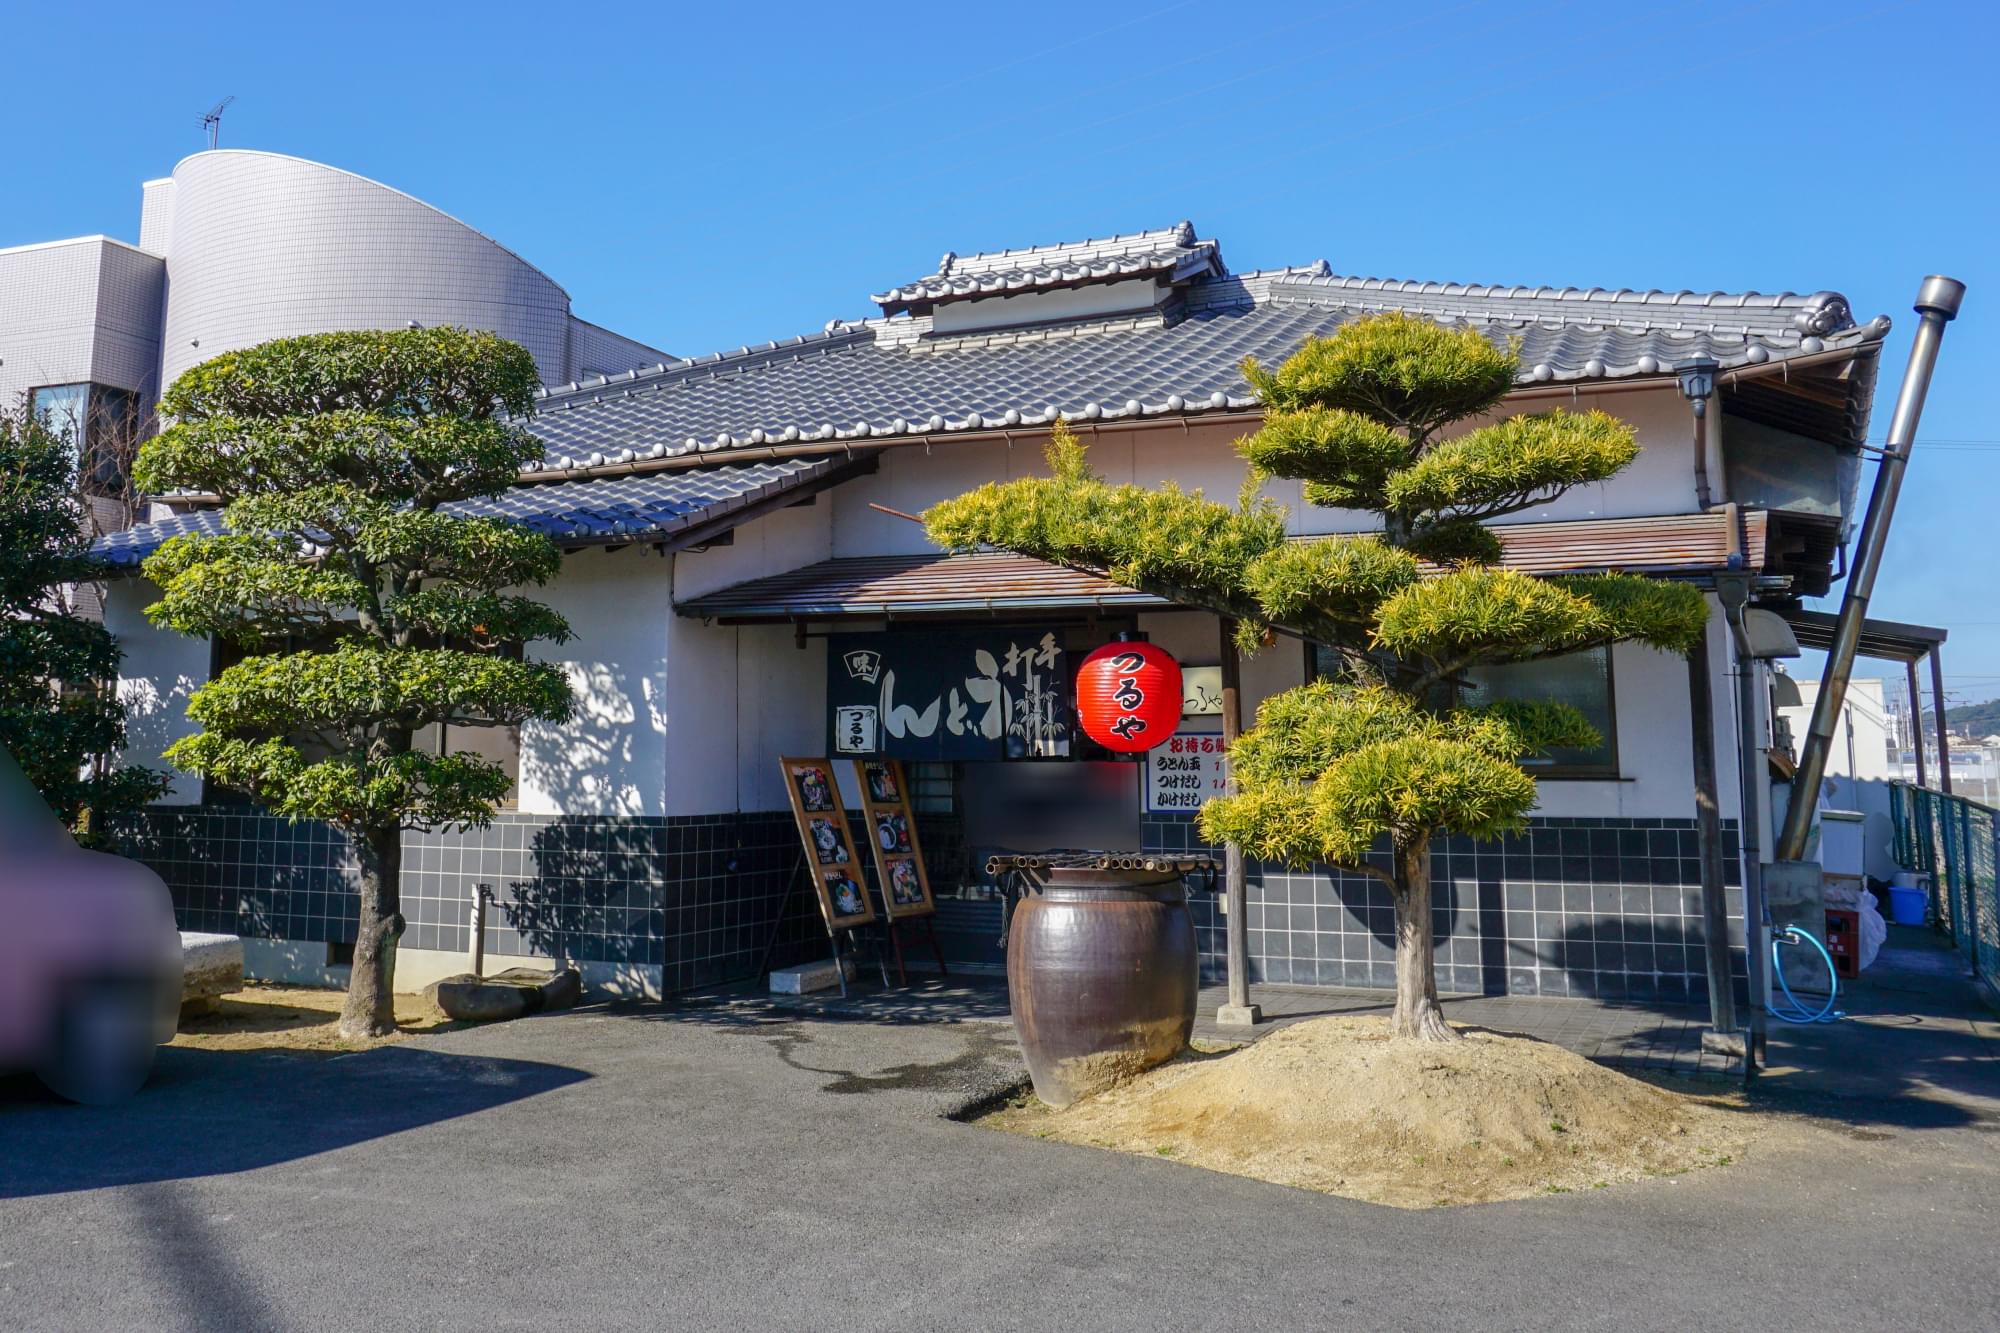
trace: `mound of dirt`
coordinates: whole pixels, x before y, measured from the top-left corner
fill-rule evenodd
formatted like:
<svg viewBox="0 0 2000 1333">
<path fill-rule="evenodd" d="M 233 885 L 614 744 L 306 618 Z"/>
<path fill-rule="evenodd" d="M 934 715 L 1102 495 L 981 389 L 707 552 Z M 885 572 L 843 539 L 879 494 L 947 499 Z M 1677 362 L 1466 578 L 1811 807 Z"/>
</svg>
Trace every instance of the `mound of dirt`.
<svg viewBox="0 0 2000 1333">
<path fill-rule="evenodd" d="M 1209 1169 L 1404 1207 L 1481 1202 L 1587 1188 L 1729 1161 L 1747 1139 L 1744 1125 L 1714 1100 L 1684 1096 L 1619 1073 L 1549 1043 L 1474 1029 L 1458 1044 L 1392 1041 L 1382 1018 L 1330 1017 L 1299 1023 L 1227 1054 L 1187 1056 L 1059 1112 L 1038 1106 L 1000 1113 L 1000 1127 L 1066 1141 L 1170 1158 Z"/>
</svg>

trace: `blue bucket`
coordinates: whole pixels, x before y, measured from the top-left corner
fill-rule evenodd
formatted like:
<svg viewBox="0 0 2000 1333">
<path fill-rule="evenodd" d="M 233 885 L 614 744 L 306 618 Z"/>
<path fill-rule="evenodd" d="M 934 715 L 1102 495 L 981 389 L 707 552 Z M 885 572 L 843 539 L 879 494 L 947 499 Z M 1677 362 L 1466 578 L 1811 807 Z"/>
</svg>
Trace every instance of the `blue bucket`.
<svg viewBox="0 0 2000 1333">
<path fill-rule="evenodd" d="M 1913 887 L 1891 886 L 1888 891 L 1890 900 L 1891 918 L 1896 925 L 1924 925 L 1928 903 L 1928 894 L 1923 888 Z"/>
</svg>

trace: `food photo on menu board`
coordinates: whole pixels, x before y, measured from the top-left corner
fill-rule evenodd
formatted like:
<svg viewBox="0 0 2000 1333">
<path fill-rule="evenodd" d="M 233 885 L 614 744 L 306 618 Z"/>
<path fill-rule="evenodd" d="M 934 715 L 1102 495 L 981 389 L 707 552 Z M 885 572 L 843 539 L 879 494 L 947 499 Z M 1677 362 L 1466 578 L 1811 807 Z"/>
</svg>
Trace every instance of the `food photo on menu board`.
<svg viewBox="0 0 2000 1333">
<path fill-rule="evenodd" d="M 901 798 L 894 770 L 887 764 L 879 762 L 870 762 L 865 765 L 868 799 L 874 804 L 896 804 Z"/>
<path fill-rule="evenodd" d="M 922 903 L 924 899 L 920 878 L 914 859 L 910 857 L 899 857 L 887 860 L 892 901 L 899 906 L 914 906 Z"/>
<path fill-rule="evenodd" d="M 860 885 L 844 870 L 834 869 L 823 872 L 827 893 L 837 915 L 842 917 L 858 915 L 867 911 L 865 899 Z"/>
<path fill-rule="evenodd" d="M 830 777 L 826 770 L 816 765 L 798 764 L 792 766 L 791 772 L 799 793 L 803 809 L 810 811 L 829 811 L 834 809 Z"/>
<path fill-rule="evenodd" d="M 812 816 L 809 821 L 810 833 L 818 860 L 822 864 L 845 864 L 848 860 L 847 848 L 832 816 Z"/>
<path fill-rule="evenodd" d="M 912 849 L 907 817 L 899 811 L 876 811 L 873 815 L 878 843 L 884 852 L 908 852 Z"/>
</svg>

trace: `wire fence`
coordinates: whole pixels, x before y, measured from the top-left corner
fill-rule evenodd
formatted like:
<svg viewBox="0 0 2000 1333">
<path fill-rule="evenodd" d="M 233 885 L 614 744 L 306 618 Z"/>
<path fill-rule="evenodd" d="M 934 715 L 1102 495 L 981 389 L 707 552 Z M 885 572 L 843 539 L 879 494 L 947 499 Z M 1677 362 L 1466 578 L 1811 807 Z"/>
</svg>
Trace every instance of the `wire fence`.
<svg viewBox="0 0 2000 1333">
<path fill-rule="evenodd" d="M 1891 783 L 1891 807 L 1897 864 L 1929 876 L 1932 923 L 1951 941 L 1981 977 L 2000 985 L 2000 810 L 1967 799 L 1901 783 Z"/>
</svg>

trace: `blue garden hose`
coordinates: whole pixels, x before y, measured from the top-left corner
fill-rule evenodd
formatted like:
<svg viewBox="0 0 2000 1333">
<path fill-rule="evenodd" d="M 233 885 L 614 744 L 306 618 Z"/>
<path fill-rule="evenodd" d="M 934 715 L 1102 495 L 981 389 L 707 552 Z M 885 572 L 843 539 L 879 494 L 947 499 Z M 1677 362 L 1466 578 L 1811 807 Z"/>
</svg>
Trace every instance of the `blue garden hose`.
<svg viewBox="0 0 2000 1333">
<path fill-rule="evenodd" d="M 1838 974 L 1830 955 L 1822 943 L 1809 932 L 1793 926 L 1788 926 L 1774 933 L 1771 943 L 1773 974 L 1783 991 L 1788 1007 L 1781 1008 L 1778 1003 L 1772 1001 L 1767 1007 L 1772 1016 L 1782 1022 L 1797 1025 L 1835 1022 L 1845 1017 L 1844 1012 L 1835 1009 L 1838 995 Z M 1784 944 L 1796 944 L 1801 941 L 1808 943 L 1825 959 L 1832 989 L 1823 1006 L 1816 1012 L 1809 1011 L 1792 991 L 1784 975 L 1780 950 Z"/>
</svg>

